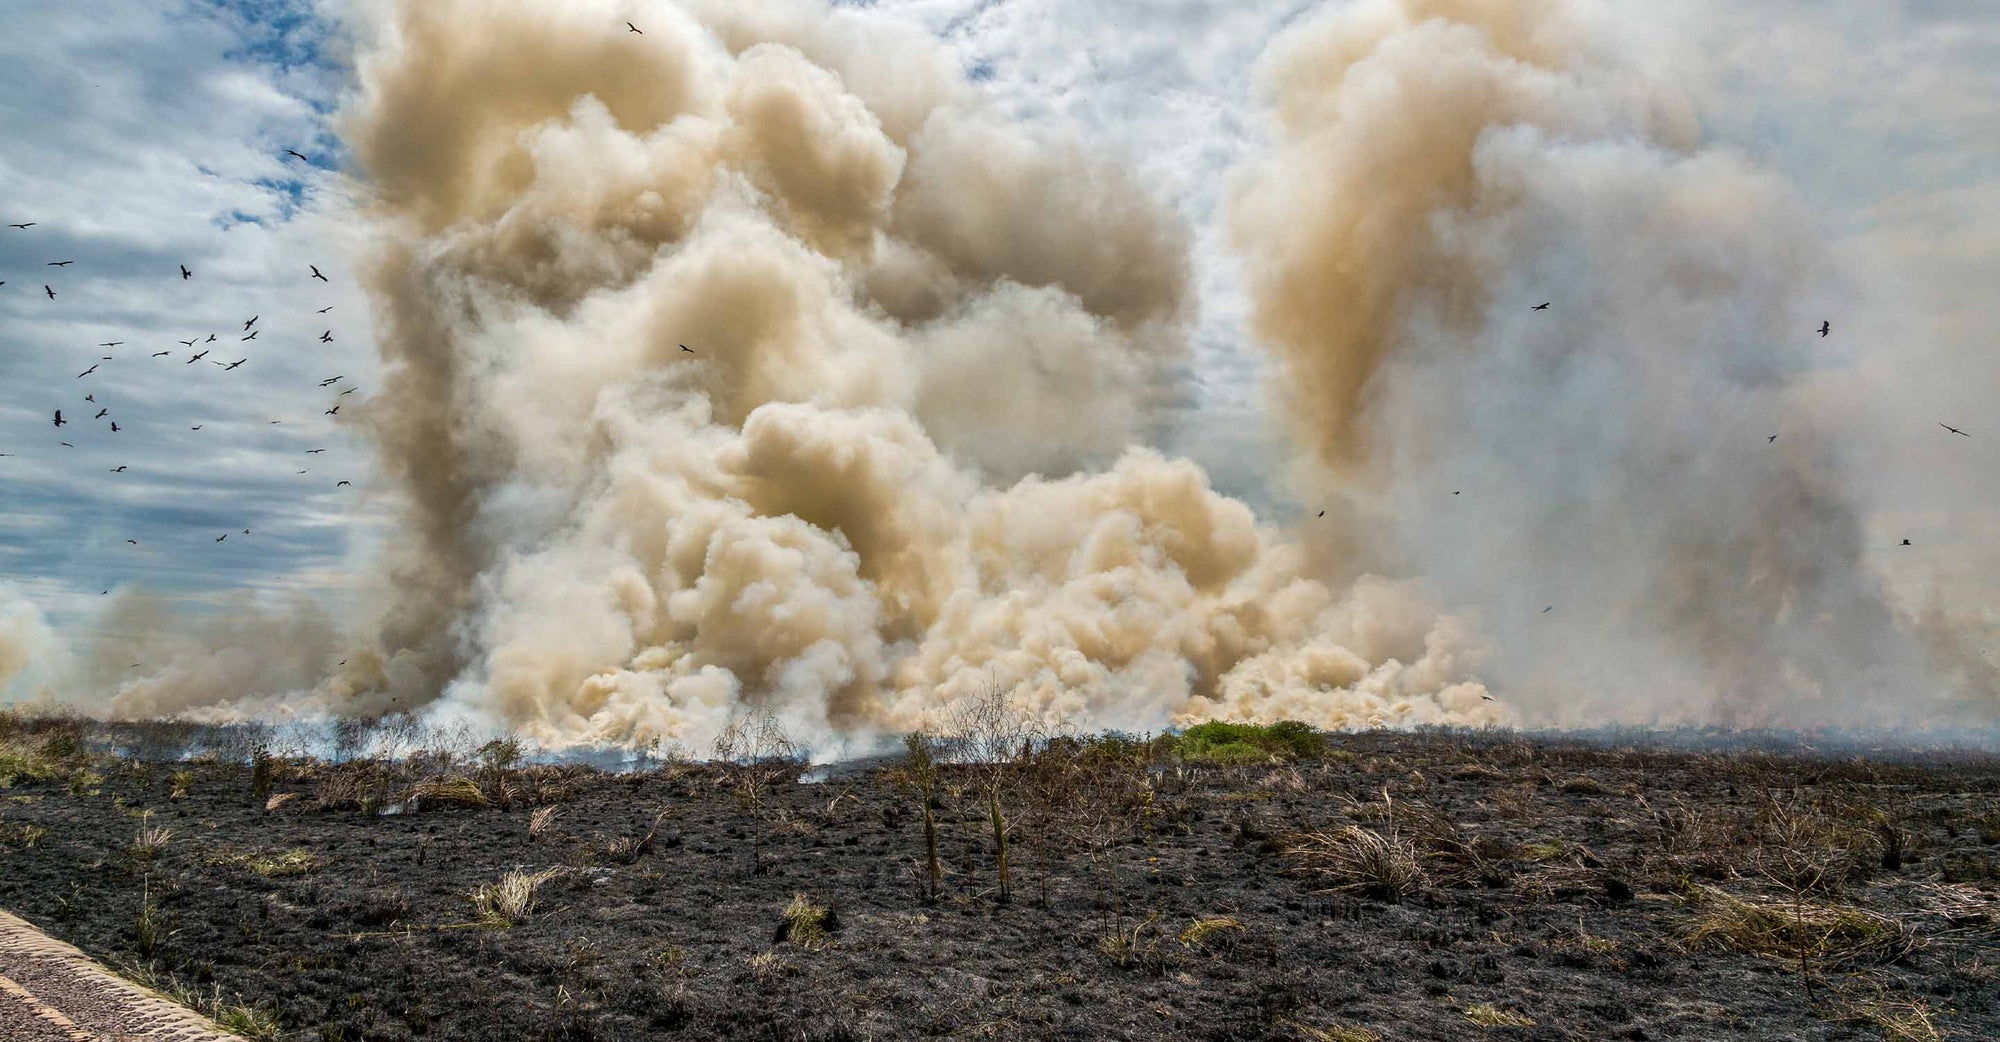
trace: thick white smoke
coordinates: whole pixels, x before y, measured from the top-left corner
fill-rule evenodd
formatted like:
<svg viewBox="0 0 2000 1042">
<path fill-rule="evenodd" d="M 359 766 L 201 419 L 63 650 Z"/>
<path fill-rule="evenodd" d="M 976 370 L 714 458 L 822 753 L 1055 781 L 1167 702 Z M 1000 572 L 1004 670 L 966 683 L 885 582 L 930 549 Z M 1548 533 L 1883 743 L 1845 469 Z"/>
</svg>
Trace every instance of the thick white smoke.
<svg viewBox="0 0 2000 1042">
<path fill-rule="evenodd" d="M 547 742 L 706 741 L 747 705 L 769 709 L 815 745 L 913 728 L 953 699 L 996 685 L 1033 713 L 1086 728 L 1149 728 L 1218 715 L 1350 726 L 1504 720 L 1476 680 L 1471 639 L 1405 584 L 1372 580 L 1341 590 L 1314 579 L 1301 553 L 1240 503 L 1214 493 L 1199 468 L 1137 446 L 1172 387 L 1188 313 L 1186 233 L 1130 179 L 1060 133 L 1011 125 L 984 107 L 930 42 L 812 2 L 647 7 L 644 36 L 625 32 L 623 3 L 412 1 L 377 10 L 344 126 L 373 189 L 381 244 L 371 276 L 388 372 L 380 395 L 356 410 L 406 497 L 409 520 L 376 636 L 312 696 L 337 713 L 421 707 L 487 719 Z M 157 679 L 129 685 L 120 708 L 141 713 L 189 708 Z"/>
<path fill-rule="evenodd" d="M 1282 363 L 1285 404 L 1322 484 L 1386 503 L 1412 564 L 1443 603 L 1467 609 L 1497 649 L 1489 669 L 1534 718 L 1564 723 L 1653 722 L 1928 725 L 1993 719 L 1993 687 L 1953 689 L 1927 659 L 1882 592 L 1839 449 L 1844 422 L 1802 392 L 1819 346 L 1806 298 L 1836 276 L 1786 185 L 1708 141 L 1674 90 L 1631 74 L 1612 27 L 1572 0 L 1373 0 L 1332 9 L 1289 33 L 1265 59 L 1265 82 L 1282 124 L 1278 150 L 1236 185 L 1235 231 L 1251 274 L 1257 328 Z"/>
</svg>

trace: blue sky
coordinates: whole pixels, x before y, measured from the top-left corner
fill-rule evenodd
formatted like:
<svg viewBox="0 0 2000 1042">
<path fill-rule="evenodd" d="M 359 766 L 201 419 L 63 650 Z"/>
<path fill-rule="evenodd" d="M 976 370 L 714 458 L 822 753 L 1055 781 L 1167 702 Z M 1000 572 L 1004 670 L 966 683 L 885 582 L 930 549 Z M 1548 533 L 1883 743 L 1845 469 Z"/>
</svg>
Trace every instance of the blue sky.
<svg viewBox="0 0 2000 1042">
<path fill-rule="evenodd" d="M 339 597 L 387 524 L 364 443 L 325 411 L 346 386 L 362 401 L 375 376 L 367 303 L 351 272 L 366 239 L 353 211 L 364 189 L 351 181 L 330 123 L 344 85 L 338 0 L 158 3 L 112 0 L 83 15 L 69 5 L 17 5 L 0 40 L 0 217 L 35 227 L 0 230 L 0 449 L 0 577 L 62 626 L 88 619 L 110 592 L 148 590 L 195 611 L 242 593 L 273 596 L 300 590 Z M 1593 8 L 1693 99 L 1709 135 L 1785 176 L 1811 206 L 1851 286 L 1844 331 L 1815 395 L 1869 403 L 1851 452 L 1881 476 L 1870 492 L 1870 527 L 1915 535 L 1926 551 L 1892 563 L 1892 580 L 1914 590 L 1948 571 L 2000 585 L 2000 543 L 1977 536 L 2000 520 L 2000 467 L 1946 474 L 1923 465 L 1936 417 L 1956 418 L 1983 437 L 2000 359 L 1989 347 L 2000 249 L 2000 19 L 1982 2 L 1696 0 L 1664 6 L 1632 0 Z M 1320 5 L 1294 0 L 876 0 L 875 13 L 921 26 L 945 41 L 1005 109 L 1020 119 L 1066 121 L 1131 166 L 1192 225 L 1200 310 L 1184 411 L 1160 440 L 1208 466 L 1219 488 L 1266 505 L 1285 498 L 1267 467 L 1274 431 L 1220 212 L 1232 169 L 1259 150 L 1269 130 L 1256 96 L 1256 59 L 1273 35 Z M 183 340 L 213 336 L 210 358 L 189 365 Z M 255 314 L 259 339 L 239 339 Z M 50 426 L 57 407 L 74 425 Z"/>
</svg>

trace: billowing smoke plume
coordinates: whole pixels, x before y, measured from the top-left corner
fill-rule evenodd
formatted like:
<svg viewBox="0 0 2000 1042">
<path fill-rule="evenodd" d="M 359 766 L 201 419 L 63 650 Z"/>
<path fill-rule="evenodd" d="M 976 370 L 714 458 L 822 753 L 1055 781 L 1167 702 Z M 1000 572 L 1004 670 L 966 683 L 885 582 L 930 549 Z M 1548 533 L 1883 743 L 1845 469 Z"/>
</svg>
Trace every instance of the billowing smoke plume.
<svg viewBox="0 0 2000 1042">
<path fill-rule="evenodd" d="M 1869 545 L 1835 446 L 1842 426 L 1801 392 L 1818 344 L 1807 296 L 1834 277 L 1785 185 L 1703 139 L 1699 125 L 1673 91 L 1632 74 L 1611 33 L 1568 0 L 1367 0 L 1337 7 L 1292 31 L 1267 54 L 1263 74 L 1281 126 L 1277 150 L 1236 184 L 1233 227 L 1250 273 L 1257 332 L 1281 363 L 1283 404 L 1320 485 L 1386 504 L 1413 567 L 1443 604 L 1464 608 L 1497 650 L 1489 669 L 1532 717 L 1559 722 L 1886 723 L 1918 725 L 1994 717 L 1993 692 L 1943 688 L 1867 565 Z"/>
<path fill-rule="evenodd" d="M 45 670 L 56 664 L 52 659 L 60 656 L 60 646 L 55 635 L 33 603 L 9 586 L 0 585 L 0 696 L 25 700 L 38 697 L 41 693 L 29 689 L 33 684 L 32 667 Z"/>
<path fill-rule="evenodd" d="M 983 106 L 929 41 L 811 3 L 652 5 L 633 35 L 622 3 L 407 0 L 379 12 L 344 126 L 373 192 L 381 242 L 371 278 L 387 371 L 382 392 L 356 411 L 406 501 L 408 518 L 377 632 L 314 696 L 339 713 L 423 707 L 473 714 L 550 741 L 705 741 L 746 705 L 764 706 L 814 742 L 910 728 L 955 698 L 995 686 L 1040 715 L 1084 727 L 1150 728 L 1215 715 L 1350 725 L 1501 720 L 1474 677 L 1473 642 L 1407 584 L 1370 580 L 1339 590 L 1313 578 L 1300 551 L 1210 485 L 1198 467 L 1137 446 L 1169 395 L 1188 317 L 1186 235 L 1132 180 L 1057 133 L 1011 125 Z M 127 710 L 170 711 L 188 703 L 147 681 L 125 692 Z"/>
</svg>

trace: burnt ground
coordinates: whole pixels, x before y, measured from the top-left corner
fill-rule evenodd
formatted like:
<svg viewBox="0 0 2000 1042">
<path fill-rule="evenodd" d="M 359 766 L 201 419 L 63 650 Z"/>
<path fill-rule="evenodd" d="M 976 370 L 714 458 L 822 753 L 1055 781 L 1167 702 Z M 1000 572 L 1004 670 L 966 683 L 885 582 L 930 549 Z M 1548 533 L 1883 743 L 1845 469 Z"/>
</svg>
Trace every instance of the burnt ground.
<svg viewBox="0 0 2000 1042">
<path fill-rule="evenodd" d="M 797 770 L 669 764 L 635 774 L 516 764 L 510 754 L 335 765 L 317 761 L 161 762 L 82 754 L 0 791 L 0 904 L 98 958 L 224 1013 L 248 1033 L 291 1039 L 357 1040 L 1062 1038 L 1067 1039 L 2000 1039 L 2000 761 L 1963 753 L 1895 757 L 1675 749 L 1530 739 L 1501 732 L 1339 735 L 1297 762 L 1215 767 L 1179 762 L 1163 742 L 1072 741 L 995 772 L 942 766 L 932 787 L 942 880 L 929 884 L 920 778 L 898 760 L 813 785 L 790 780 Z M 543 878 L 528 913 L 481 913 L 470 895 L 517 869 Z M 1009 823 L 1012 899 L 1001 902 L 985 788 L 997 783 Z M 786 919 L 799 894 L 827 915 Z"/>
</svg>

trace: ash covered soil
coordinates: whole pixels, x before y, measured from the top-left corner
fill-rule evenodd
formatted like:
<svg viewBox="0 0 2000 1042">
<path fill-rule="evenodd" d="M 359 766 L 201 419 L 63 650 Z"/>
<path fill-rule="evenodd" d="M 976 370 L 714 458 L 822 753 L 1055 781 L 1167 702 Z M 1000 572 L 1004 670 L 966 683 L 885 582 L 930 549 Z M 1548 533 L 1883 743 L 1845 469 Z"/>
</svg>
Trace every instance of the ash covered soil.
<svg viewBox="0 0 2000 1042">
<path fill-rule="evenodd" d="M 21 731 L 14 747 L 49 752 L 0 794 L 0 904 L 127 973 L 170 988 L 262 1037 L 333 1040 L 1070 1038 L 1075 1039 L 1996 1039 L 2000 1026 L 2000 762 L 1982 755 L 1711 751 L 1531 739 L 1507 733 L 1340 734 L 1245 765 L 1191 763 L 1166 741 L 1066 741 L 998 770 L 940 764 L 930 783 L 940 876 L 928 869 L 923 772 L 900 758 L 808 785 L 793 768 L 671 764 L 627 774 L 517 763 L 509 750 L 337 764 L 301 759 L 206 763 L 86 754 L 48 728 Z M 989 795 L 997 790 L 1007 828 L 1010 889 L 1002 900 Z M 491 892 L 510 877 L 531 908 Z"/>
</svg>

